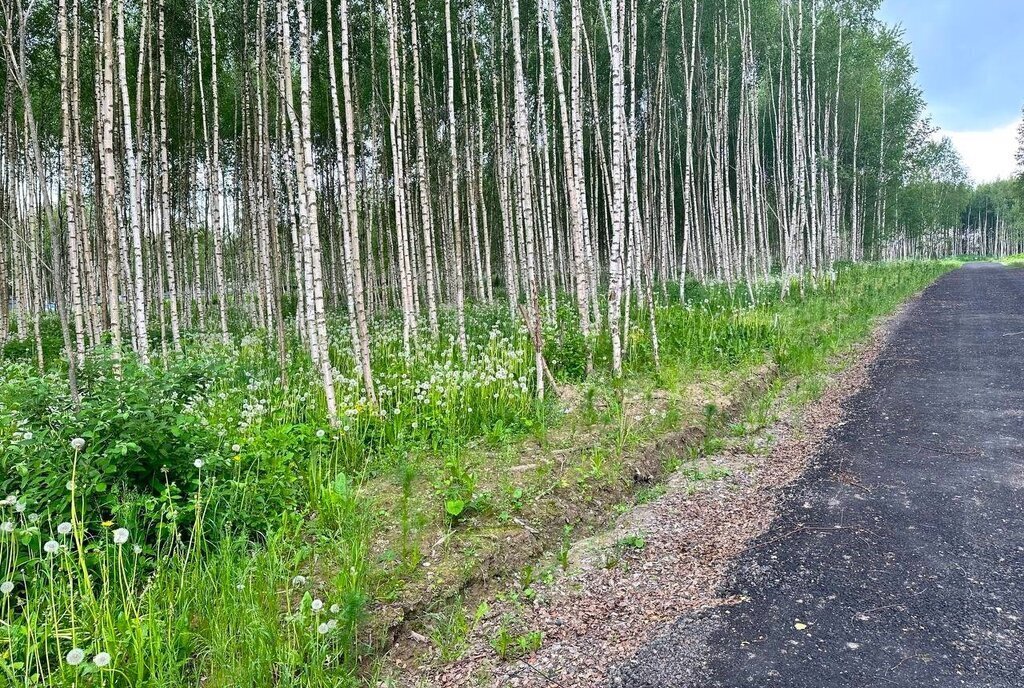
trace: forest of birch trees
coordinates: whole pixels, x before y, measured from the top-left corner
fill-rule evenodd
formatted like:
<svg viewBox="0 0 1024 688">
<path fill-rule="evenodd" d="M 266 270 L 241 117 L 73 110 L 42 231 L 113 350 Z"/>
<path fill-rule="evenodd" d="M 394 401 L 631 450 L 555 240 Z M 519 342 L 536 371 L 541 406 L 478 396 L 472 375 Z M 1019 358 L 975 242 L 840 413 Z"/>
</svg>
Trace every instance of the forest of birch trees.
<svg viewBox="0 0 1024 688">
<path fill-rule="evenodd" d="M 465 357 L 467 303 L 502 304 L 535 342 L 535 386 L 542 396 L 548 378 L 540 338 L 560 304 L 570 306 L 585 342 L 610 337 L 612 372 L 620 375 L 630 321 L 644 317 L 658 359 L 656 304 L 681 298 L 688 281 L 715 282 L 751 293 L 758 282 L 781 279 L 783 289 L 828 278 L 839 262 L 957 253 L 966 177 L 948 142 L 932 142 L 908 49 L 898 32 L 875 20 L 876 0 L 509 0 L 2 0 L 3 116 L 0 141 L 0 339 L 36 340 L 38 366 L 45 365 L 39 322 L 56 314 L 70 371 L 98 346 L 145 361 L 175 352 L 189 333 L 265 332 L 283 362 L 295 334 L 322 380 L 329 414 L 335 411 L 328 320 L 343 313 L 347 341 L 365 396 L 373 403 L 372 330 L 381 316 L 399 314 L 406 357 L 423 341 L 449 336 Z"/>
<path fill-rule="evenodd" d="M 726 445 L 768 451 L 777 408 L 815 398 L 882 318 L 957 265 L 952 256 L 1024 254 L 1024 201 L 1011 180 L 974 188 L 956 151 L 930 124 L 907 40 L 878 18 L 880 0 L 0 0 L 0 684 L 84 688 L 304 688 L 382 686 L 384 653 L 404 633 L 451 661 L 475 632 L 502 662 L 536 650 L 543 635 L 481 607 L 463 610 L 460 594 L 495 575 L 516 578 L 516 604 L 537 605 L 535 582 L 569 566 L 571 545 L 677 473 L 690 485 L 719 475 L 704 458 Z M 532 564 L 542 549 L 555 559 Z"/>
</svg>

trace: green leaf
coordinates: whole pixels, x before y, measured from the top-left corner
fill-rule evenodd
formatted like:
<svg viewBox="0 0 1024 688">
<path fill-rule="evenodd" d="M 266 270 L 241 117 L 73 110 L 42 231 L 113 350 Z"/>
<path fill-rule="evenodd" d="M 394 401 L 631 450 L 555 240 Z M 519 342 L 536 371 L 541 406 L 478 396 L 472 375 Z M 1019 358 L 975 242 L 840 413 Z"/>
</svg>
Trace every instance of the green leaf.
<svg viewBox="0 0 1024 688">
<path fill-rule="evenodd" d="M 460 499 L 450 499 L 445 502 L 445 509 L 448 514 L 453 517 L 457 517 L 462 514 L 465 508 L 465 502 Z"/>
</svg>

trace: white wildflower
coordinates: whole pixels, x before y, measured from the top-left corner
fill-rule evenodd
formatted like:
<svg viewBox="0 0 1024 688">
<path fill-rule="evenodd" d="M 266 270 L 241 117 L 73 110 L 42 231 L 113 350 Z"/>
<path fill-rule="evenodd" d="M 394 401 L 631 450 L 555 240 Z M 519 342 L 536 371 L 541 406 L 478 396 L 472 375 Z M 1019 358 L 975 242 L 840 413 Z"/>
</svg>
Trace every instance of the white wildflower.
<svg viewBox="0 0 1024 688">
<path fill-rule="evenodd" d="M 339 604 L 336 603 L 331 605 L 330 610 L 331 614 L 337 614 L 340 612 L 341 608 Z"/>
<path fill-rule="evenodd" d="M 34 435 L 31 431 L 26 431 L 23 436 L 24 441 L 29 441 L 33 439 Z"/>
<path fill-rule="evenodd" d="M 72 531 L 72 524 L 69 522 L 61 522 L 57 527 L 57 531 L 60 535 L 65 536 L 69 535 Z"/>
<path fill-rule="evenodd" d="M 324 438 L 325 434 L 326 434 L 324 430 L 319 428 L 316 432 L 316 436 L 319 440 L 320 439 Z"/>
<path fill-rule="evenodd" d="M 0 524 L 0 532 L 8 533 L 12 533 L 15 528 L 15 524 L 10 521 L 6 521 Z"/>
<path fill-rule="evenodd" d="M 325 622 L 318 625 L 317 629 L 318 633 L 322 635 L 327 634 L 331 630 L 329 624 Z"/>
<path fill-rule="evenodd" d="M 68 652 L 66 656 L 66 662 L 72 666 L 77 666 L 84 660 L 85 654 L 83 650 L 79 648 L 74 648 Z"/>
<path fill-rule="evenodd" d="M 71 440 L 70 444 L 75 451 L 80 451 L 84 448 L 85 444 L 85 439 L 80 437 L 76 437 Z"/>
<path fill-rule="evenodd" d="M 9 595 L 14 590 L 14 586 L 13 582 L 9 581 L 5 581 L 2 583 L 0 583 L 0 594 Z"/>
<path fill-rule="evenodd" d="M 240 452 L 241 448 L 240 444 L 235 443 L 231 447 L 232 452 L 236 453 L 236 454 Z"/>
<path fill-rule="evenodd" d="M 314 599 L 311 604 L 311 608 L 313 612 L 318 613 L 323 609 L 324 605 L 323 601 L 320 599 Z"/>
<path fill-rule="evenodd" d="M 204 463 L 202 459 L 198 458 L 194 460 L 193 464 L 197 469 L 201 469 L 203 467 Z"/>
<path fill-rule="evenodd" d="M 54 554 L 60 550 L 60 544 L 55 540 L 48 540 L 43 546 L 44 551 L 49 554 Z"/>
<path fill-rule="evenodd" d="M 97 667 L 102 668 L 106 667 L 110 664 L 111 658 L 110 654 L 106 652 L 101 652 L 93 657 L 93 662 Z"/>
<path fill-rule="evenodd" d="M 136 544 L 134 544 L 132 548 L 134 554 L 138 555 L 142 553 L 143 549 L 140 545 Z"/>
<path fill-rule="evenodd" d="M 129 533 L 128 529 L 124 528 L 119 528 L 113 531 L 113 542 L 117 545 L 122 545 L 128 541 L 129 537 Z"/>
</svg>

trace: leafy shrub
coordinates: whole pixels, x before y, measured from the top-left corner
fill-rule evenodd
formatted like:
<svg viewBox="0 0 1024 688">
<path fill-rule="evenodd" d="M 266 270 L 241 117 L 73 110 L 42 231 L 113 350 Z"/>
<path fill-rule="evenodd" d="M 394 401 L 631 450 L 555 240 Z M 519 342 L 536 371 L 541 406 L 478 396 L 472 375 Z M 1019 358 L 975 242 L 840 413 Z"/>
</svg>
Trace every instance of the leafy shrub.
<svg viewBox="0 0 1024 688">
<path fill-rule="evenodd" d="M 29 331 L 23 339 L 13 337 L 6 342 L 0 350 L 0 357 L 9 361 L 19 361 L 35 365 L 37 360 L 37 345 L 33 330 L 33 325 L 29 322 Z M 45 363 L 59 359 L 63 356 L 63 339 L 58 318 L 45 317 L 40 320 L 40 338 Z"/>
<path fill-rule="evenodd" d="M 18 376 L 9 378 L 4 390 L 3 413 L 22 428 L 19 437 L 12 437 L 0 463 L 0 491 L 19 494 L 27 502 L 50 511 L 55 516 L 65 516 L 71 509 L 66 493 L 73 476 L 78 498 L 88 501 L 97 518 L 105 518 L 120 503 L 122 492 L 162 493 L 172 484 L 189 484 L 195 480 L 196 460 L 205 461 L 216 448 L 216 440 L 190 406 L 209 381 L 209 373 L 196 364 L 179 364 L 168 368 L 144 367 L 126 361 L 120 377 L 113 375 L 110 359 L 96 359 L 83 369 L 81 380 L 82 397 L 75 407 L 64 384 L 53 377 Z M 85 440 L 80 452 L 72 448 L 73 438 Z"/>
</svg>

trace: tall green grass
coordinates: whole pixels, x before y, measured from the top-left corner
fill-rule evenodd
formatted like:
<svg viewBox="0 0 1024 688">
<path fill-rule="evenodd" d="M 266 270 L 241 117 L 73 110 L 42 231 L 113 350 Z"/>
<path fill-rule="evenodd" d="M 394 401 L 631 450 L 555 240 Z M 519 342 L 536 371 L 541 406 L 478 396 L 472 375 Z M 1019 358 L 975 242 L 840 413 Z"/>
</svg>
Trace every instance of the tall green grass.
<svg viewBox="0 0 1024 688">
<path fill-rule="evenodd" d="M 238 331 L 229 347 L 206 335 L 191 334 L 182 353 L 149 368 L 127 360 L 120 378 L 100 352 L 81 370 L 82 401 L 72 404 L 59 362 L 41 376 L 33 365 L 34 345 L 9 344 L 0 371 L 0 495 L 8 495 L 0 506 L 0 677 L 10 686 L 342 686 L 359 684 L 359 668 L 374 642 L 367 619 L 373 604 L 418 572 L 417 521 L 407 507 L 430 461 L 432 499 L 452 526 L 469 510 L 491 508 L 477 495 L 475 475 L 459 460 L 461 447 L 484 438 L 514 447 L 516 437 L 563 417 L 555 402 L 534 400 L 530 341 L 504 306 L 478 307 L 469 311 L 470 356 L 464 362 L 455 344 L 450 313 L 440 344 L 418 339 L 412 357 L 404 357 L 399 322 L 388 318 L 374 328 L 373 365 L 382 404 L 378 412 L 361 395 L 341 318 L 330 323 L 342 421 L 334 426 L 325 417 L 322 395 L 300 342 L 293 340 L 285 372 L 264 333 Z M 721 373 L 773 361 L 788 375 L 811 373 L 870 330 L 871 322 L 954 266 L 950 263 L 911 262 L 886 265 L 843 266 L 833 279 L 793 287 L 784 301 L 778 282 L 753 289 L 686 285 L 687 303 L 661 302 L 656 311 L 663 368 Z M 546 349 L 556 376 L 567 385 L 584 378 L 586 350 L 571 307 L 562 304 L 546 330 Z M 648 314 L 633 303 L 625 388 L 661 379 L 653 369 Z M 365 492 L 380 476 L 399 481 L 402 493 L 394 513 L 373 513 Z M 400 566 L 379 559 L 374 539 L 397 521 L 401 527 Z M 608 378 L 610 342 L 605 331 L 594 340 L 597 385 Z"/>
</svg>

